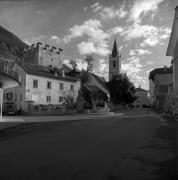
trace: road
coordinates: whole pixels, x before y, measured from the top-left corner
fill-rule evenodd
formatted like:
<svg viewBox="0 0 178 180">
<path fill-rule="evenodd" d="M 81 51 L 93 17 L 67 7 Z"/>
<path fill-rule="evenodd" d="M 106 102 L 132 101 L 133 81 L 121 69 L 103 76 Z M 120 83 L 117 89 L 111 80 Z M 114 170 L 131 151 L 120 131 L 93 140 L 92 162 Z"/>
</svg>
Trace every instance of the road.
<svg viewBox="0 0 178 180">
<path fill-rule="evenodd" d="M 177 157 L 176 159 L 177 152 L 176 143 L 177 122 L 170 119 L 166 119 L 148 110 L 133 110 L 129 111 L 125 111 L 122 116 L 115 115 L 91 117 L 87 119 L 80 116 L 78 120 L 68 121 L 63 121 L 28 123 L 24 123 L 8 129 L 0 130 L 0 180 L 89 180 L 128 180 L 132 179 L 143 180 L 153 180 L 157 179 L 166 180 L 171 180 L 176 178 L 176 173 L 178 166 L 176 166 Z"/>
</svg>

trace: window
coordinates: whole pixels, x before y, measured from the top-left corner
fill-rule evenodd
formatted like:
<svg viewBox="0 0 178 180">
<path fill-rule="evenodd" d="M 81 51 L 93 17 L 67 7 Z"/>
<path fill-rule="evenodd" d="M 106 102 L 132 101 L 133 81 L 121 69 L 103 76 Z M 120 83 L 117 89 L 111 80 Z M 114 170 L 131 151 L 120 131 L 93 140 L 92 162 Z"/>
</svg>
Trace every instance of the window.
<svg viewBox="0 0 178 180">
<path fill-rule="evenodd" d="M 73 92 L 74 90 L 74 85 L 71 85 L 70 87 Z"/>
<path fill-rule="evenodd" d="M 63 102 L 63 97 L 59 97 L 59 102 Z"/>
<path fill-rule="evenodd" d="M 48 81 L 47 84 L 47 89 L 51 89 L 51 82 Z"/>
<path fill-rule="evenodd" d="M 60 83 L 60 90 L 63 90 L 64 88 L 64 84 L 62 83 Z"/>
<path fill-rule="evenodd" d="M 116 61 L 113 61 L 113 67 L 116 67 Z"/>
<path fill-rule="evenodd" d="M 10 101 L 13 100 L 13 94 L 14 93 L 10 92 L 6 94 L 6 99 Z"/>
<path fill-rule="evenodd" d="M 38 88 L 38 80 L 33 80 L 33 88 Z"/>
<path fill-rule="evenodd" d="M 49 102 L 51 102 L 51 96 L 47 96 L 47 97 L 46 101 Z"/>
</svg>

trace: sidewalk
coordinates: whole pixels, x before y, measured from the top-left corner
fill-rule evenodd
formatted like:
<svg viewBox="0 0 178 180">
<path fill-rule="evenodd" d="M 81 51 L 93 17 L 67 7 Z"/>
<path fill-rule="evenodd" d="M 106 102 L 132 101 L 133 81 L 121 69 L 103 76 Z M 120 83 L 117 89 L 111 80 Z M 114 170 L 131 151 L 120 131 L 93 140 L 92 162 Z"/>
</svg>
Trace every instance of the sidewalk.
<svg viewBox="0 0 178 180">
<path fill-rule="evenodd" d="M 120 116 L 124 114 L 120 113 L 114 113 L 110 112 L 112 113 L 99 113 L 81 114 L 66 115 L 60 116 L 4 116 L 0 121 L 0 130 L 3 129 L 12 127 L 17 125 L 21 123 L 28 123 L 45 122 L 63 121 L 84 120 L 91 119 L 95 119 L 102 118 L 112 116 Z"/>
<path fill-rule="evenodd" d="M 2 117 L 4 118 L 0 118 L 0 130 L 12 127 L 17 125 L 21 123 L 24 123 L 24 120 L 19 118 L 15 118 L 9 117 L 11 118 L 7 117 Z"/>
</svg>

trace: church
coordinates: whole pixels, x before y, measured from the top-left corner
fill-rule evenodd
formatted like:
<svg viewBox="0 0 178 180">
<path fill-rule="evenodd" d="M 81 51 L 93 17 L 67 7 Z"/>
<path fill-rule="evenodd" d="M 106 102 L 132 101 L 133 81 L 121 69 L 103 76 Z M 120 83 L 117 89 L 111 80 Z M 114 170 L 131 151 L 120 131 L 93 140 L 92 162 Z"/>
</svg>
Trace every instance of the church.
<svg viewBox="0 0 178 180">
<path fill-rule="evenodd" d="M 115 38 L 113 46 L 112 52 L 113 53 L 109 54 L 109 80 L 110 82 L 113 76 L 121 73 L 121 55 L 119 54 L 119 50 L 118 50 L 116 38 Z"/>
</svg>

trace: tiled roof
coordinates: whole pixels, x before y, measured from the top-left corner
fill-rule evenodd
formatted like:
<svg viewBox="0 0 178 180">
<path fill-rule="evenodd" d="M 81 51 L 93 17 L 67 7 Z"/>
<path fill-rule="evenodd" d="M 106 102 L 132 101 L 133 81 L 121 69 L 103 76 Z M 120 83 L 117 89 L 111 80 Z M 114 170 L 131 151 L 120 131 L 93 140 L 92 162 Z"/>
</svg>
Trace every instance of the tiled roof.
<svg viewBox="0 0 178 180">
<path fill-rule="evenodd" d="M 93 73 L 89 72 L 89 78 L 90 76 L 88 84 L 95 86 L 101 87 L 99 89 L 104 91 L 105 92 L 109 93 L 108 88 L 107 90 L 106 82 L 104 78 L 105 77 L 101 77 Z M 86 71 L 84 70 L 81 71 L 77 70 L 78 71 L 71 70 L 68 74 L 74 77 L 80 78 L 81 73 Z"/>
<path fill-rule="evenodd" d="M 65 75 L 65 77 L 62 77 L 62 72 L 59 68 L 58 72 L 58 76 L 57 74 L 56 76 L 52 68 L 44 66 L 37 65 L 35 64 L 30 64 L 26 63 L 21 65 L 22 69 L 24 69 L 27 74 L 28 74 L 44 77 L 54 79 L 66 81 L 69 81 L 74 82 L 78 80 L 77 78 Z M 64 65 L 64 71 L 66 67 Z"/>
<path fill-rule="evenodd" d="M 173 71 L 172 67 L 167 68 L 169 67 L 164 67 L 162 68 L 157 68 L 151 71 L 149 75 L 149 79 L 152 79 L 154 82 L 154 78 L 156 74 L 168 74 L 173 73 Z"/>
<path fill-rule="evenodd" d="M 149 92 L 147 90 L 140 88 L 135 88 L 135 91 L 138 92 Z"/>
</svg>

